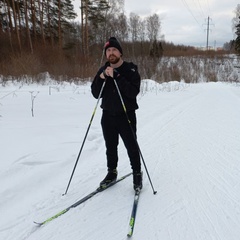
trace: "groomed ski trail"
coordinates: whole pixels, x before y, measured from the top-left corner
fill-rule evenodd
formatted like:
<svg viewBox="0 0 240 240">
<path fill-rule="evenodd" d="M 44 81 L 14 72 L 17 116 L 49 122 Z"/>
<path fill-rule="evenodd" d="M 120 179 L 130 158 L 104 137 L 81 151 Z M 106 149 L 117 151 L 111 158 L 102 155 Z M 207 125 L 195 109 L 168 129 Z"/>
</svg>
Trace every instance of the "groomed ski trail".
<svg viewBox="0 0 240 240">
<path fill-rule="evenodd" d="M 179 98 L 175 100 L 175 105 L 169 104 L 168 110 L 162 114 L 161 107 L 154 112 L 155 118 L 149 120 L 148 124 L 156 124 L 155 130 L 148 132 L 148 141 L 152 143 L 145 154 L 147 159 L 152 159 L 150 171 L 154 179 L 158 179 L 156 187 L 158 191 L 158 196 L 151 199 L 151 204 L 147 204 L 147 200 L 143 196 L 140 204 L 148 206 L 145 210 L 145 220 L 151 218 L 153 222 L 147 221 L 147 225 L 144 225 L 144 220 L 139 222 L 137 227 L 148 229 L 149 235 L 146 239 L 150 239 L 215 240 L 223 240 L 228 239 L 235 240 L 239 238 L 238 224 L 240 220 L 240 158 L 240 129 L 239 125 L 240 119 L 240 94 L 239 89 L 225 84 L 209 83 L 207 84 L 197 84 L 186 91 L 186 97 L 179 93 Z M 155 104 L 160 106 L 160 100 Z M 155 206 L 154 210 L 150 209 Z"/>
<path fill-rule="evenodd" d="M 139 99 L 140 108 L 137 112 L 138 122 L 138 140 L 155 188 L 159 192 L 154 196 L 145 173 L 137 214 L 137 219 L 132 240 L 239 240 L 240 232 L 239 224 L 240 220 L 240 126 L 240 91 L 238 87 L 219 83 L 208 83 L 204 84 L 192 84 L 178 92 L 148 92 Z M 1 171 L 1 176 L 4 181 L 4 189 L 1 193 L 6 198 L 0 200 L 4 216 L 0 223 L 0 239 L 11 240 L 34 240 L 38 239 L 57 240 L 79 239 L 84 240 L 126 240 L 133 195 L 132 181 L 131 177 L 118 184 L 79 207 L 73 209 L 60 218 L 34 232 L 32 220 L 56 213 L 70 203 L 80 198 L 100 180 L 106 175 L 105 149 L 101 134 L 99 109 L 87 142 L 86 147 L 69 194 L 63 198 L 60 191 L 65 187 L 71 170 L 80 141 L 76 129 L 80 122 L 87 122 L 91 113 L 92 108 L 86 105 L 87 100 L 95 104 L 89 93 L 81 97 L 81 101 L 65 101 L 72 96 L 67 92 L 63 102 L 61 92 L 57 95 L 47 97 L 49 103 L 43 106 L 54 107 L 49 102 L 52 98 L 58 104 L 57 109 L 67 108 L 68 112 L 77 112 L 81 102 L 81 112 L 86 112 L 83 120 L 80 115 L 71 116 L 72 126 L 64 126 L 67 121 L 65 111 L 58 113 L 57 119 L 64 119 L 64 124 L 58 123 L 64 134 L 58 136 L 59 140 L 49 139 L 48 146 L 53 144 L 54 148 L 46 151 L 47 145 L 37 151 L 29 150 L 25 157 L 17 161 L 13 152 L 6 156 L 9 162 Z M 13 129 L 12 142 L 16 144 L 20 141 L 24 133 L 30 129 L 25 140 L 24 144 L 34 147 L 31 139 L 36 140 L 36 133 L 31 131 L 34 127 L 39 128 L 37 138 L 44 139 L 45 135 L 41 135 L 41 127 L 48 123 L 49 119 L 45 116 L 38 125 L 31 119 L 24 131 L 16 131 L 13 125 L 9 125 L 1 118 L 1 124 L 8 126 Z M 130 167 L 122 143 L 120 143 L 119 150 L 120 159 L 119 164 L 119 174 L 129 171 Z M 38 106 L 46 102 L 40 93 L 38 100 Z M 73 132 L 75 141 L 68 140 L 74 138 L 69 133 Z M 52 174 L 52 168 L 59 174 Z M 27 91 L 26 102 L 29 101 Z M 23 120 L 20 125 L 25 125 Z"/>
</svg>

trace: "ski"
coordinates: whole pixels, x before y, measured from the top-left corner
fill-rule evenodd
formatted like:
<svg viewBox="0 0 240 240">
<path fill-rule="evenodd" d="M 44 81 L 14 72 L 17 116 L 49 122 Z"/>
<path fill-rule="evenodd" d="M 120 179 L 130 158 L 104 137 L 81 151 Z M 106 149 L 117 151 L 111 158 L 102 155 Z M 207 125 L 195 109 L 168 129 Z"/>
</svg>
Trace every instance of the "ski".
<svg viewBox="0 0 240 240">
<path fill-rule="evenodd" d="M 132 174 L 132 172 L 121 177 L 115 181 L 103 188 L 99 187 L 94 191 L 90 193 L 81 199 L 74 203 L 70 206 L 66 208 L 58 213 L 42 222 L 35 222 L 34 220 L 34 223 L 40 226 L 41 226 L 49 222 L 50 222 L 55 219 L 69 211 L 69 210 L 78 206 L 86 201 L 91 198 L 98 193 L 103 191 L 114 185 L 119 182 L 123 180 Z"/>
<path fill-rule="evenodd" d="M 130 237 L 133 235 L 133 232 L 136 219 L 136 216 L 138 204 L 141 190 L 139 189 L 140 190 L 136 190 L 135 192 L 133 205 L 130 219 L 129 226 L 129 230 L 127 236 Z"/>
</svg>

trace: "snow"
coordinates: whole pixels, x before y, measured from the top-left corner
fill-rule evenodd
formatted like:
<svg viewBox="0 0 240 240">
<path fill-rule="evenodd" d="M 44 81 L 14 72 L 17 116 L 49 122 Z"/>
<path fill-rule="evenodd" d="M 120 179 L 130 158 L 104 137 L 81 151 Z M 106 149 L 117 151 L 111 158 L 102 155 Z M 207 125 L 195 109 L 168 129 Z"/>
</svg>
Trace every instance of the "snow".
<svg viewBox="0 0 240 240">
<path fill-rule="evenodd" d="M 69 239 L 94 240 L 126 240 L 134 193 L 131 176 L 109 189 L 95 196 L 83 204 L 41 227 L 37 227 L 32 221 L 41 222 L 63 210 L 95 189 L 106 173 L 105 147 L 100 126 L 101 110 L 98 106 L 67 195 L 61 196 L 65 191 L 85 134 L 97 102 L 90 93 L 90 83 L 79 85 L 64 83 L 60 85 L 50 82 L 45 85 L 10 83 L 0 89 L 0 144 L 1 148 L 0 169 L 0 240 L 65 240 Z M 138 141 L 154 187 L 159 192 L 154 196 L 144 167 L 143 189 L 140 197 L 136 223 L 132 240 L 238 240 L 240 235 L 240 124 L 240 92 L 238 87 L 230 84 L 216 83 L 187 84 L 181 83 L 158 84 L 150 80 L 144 80 L 138 98 L 140 108 L 137 112 L 138 124 Z M 129 162 L 124 145 L 120 141 L 119 150 L 119 177 L 131 171 Z M 34 117 L 32 117 L 31 108 L 32 104 L 31 95 L 35 96 L 33 104 Z"/>
</svg>

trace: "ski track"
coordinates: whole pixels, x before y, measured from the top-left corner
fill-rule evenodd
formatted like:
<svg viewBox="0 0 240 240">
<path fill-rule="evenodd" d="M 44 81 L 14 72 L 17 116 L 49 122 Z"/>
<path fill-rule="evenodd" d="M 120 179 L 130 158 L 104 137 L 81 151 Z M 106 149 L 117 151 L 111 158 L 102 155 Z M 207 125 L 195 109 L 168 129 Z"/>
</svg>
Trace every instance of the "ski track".
<svg viewBox="0 0 240 240">
<path fill-rule="evenodd" d="M 140 108 L 137 113 L 138 119 L 138 140 L 154 186 L 158 193 L 154 196 L 144 168 L 144 187 L 141 193 L 134 232 L 132 240 L 238 240 L 240 235 L 239 225 L 240 219 L 240 130 L 239 126 L 240 116 L 238 109 L 240 105 L 240 95 L 239 88 L 219 83 L 191 85 L 187 88 L 177 92 L 160 92 L 155 94 L 145 93 L 139 100 Z M 34 240 L 38 239 L 53 240 L 81 239 L 86 240 L 108 240 L 112 239 L 125 240 L 134 196 L 131 176 L 109 189 L 95 196 L 91 199 L 42 227 L 36 227 L 32 221 L 42 221 L 61 211 L 93 190 L 106 173 L 105 149 L 100 126 L 100 113 L 96 113 L 96 118 L 91 129 L 73 181 L 67 196 L 61 196 L 68 181 L 81 143 L 79 135 L 84 136 L 84 131 L 77 131 L 72 135 L 68 132 L 74 129 L 67 126 L 68 131 L 66 135 L 57 131 L 58 136 L 53 138 L 49 132 L 49 141 L 56 144 L 51 145 L 44 143 L 42 147 L 23 151 L 17 149 L 17 153 L 10 154 L 9 159 L 10 163 L 4 163 L 0 175 L 3 186 L 0 193 L 5 197 L 0 200 L 1 212 L 6 219 L 0 219 L 0 239 L 9 240 Z M 130 171 L 129 162 L 123 145 L 120 141 L 119 152 L 121 158 L 119 162 L 119 176 Z M 28 132 L 30 140 L 39 131 L 33 122 L 29 121 L 32 133 Z M 16 139 L 21 139 L 22 130 L 10 126 L 8 130 L 15 131 Z M 68 104 L 78 100 L 78 95 L 73 99 L 66 96 L 67 112 L 71 112 Z M 72 126 L 77 126 L 78 122 L 83 122 L 79 115 Z M 57 153 L 59 148 L 64 148 L 59 157 Z M 89 108 L 86 115 L 91 116 Z M 57 173 L 51 173 L 56 167 Z M 53 103 L 57 104 L 58 96 Z M 42 125 L 50 122 L 42 121 Z M 149 109 L 149 104 L 155 105 Z M 75 104 L 79 108 L 79 101 Z M 84 122 L 88 121 L 86 116 Z M 22 154 L 17 156 L 18 152 Z"/>
<path fill-rule="evenodd" d="M 161 131 L 157 131 L 159 140 L 159 152 L 158 161 L 155 166 L 151 165 L 155 169 L 154 173 L 158 170 L 162 173 L 161 192 L 169 191 L 164 189 L 164 185 L 168 188 L 175 189 L 175 200 L 170 200 L 173 204 L 163 210 L 161 215 L 171 220 L 166 228 L 176 234 L 170 234 L 169 239 L 238 239 L 236 232 L 240 218 L 239 212 L 240 208 L 239 195 L 239 148 L 240 132 L 238 127 L 240 116 L 235 107 L 228 104 L 234 102 L 240 105 L 240 98 L 232 95 L 231 88 L 227 88 L 222 85 L 217 86 L 217 90 L 215 84 L 209 84 L 209 88 L 189 101 L 185 104 L 179 104 L 174 111 L 176 115 L 172 115 L 170 121 L 166 122 L 162 119 L 167 125 L 168 132 L 165 131 L 165 126 L 159 123 L 159 127 L 163 126 Z M 155 220 L 160 223 L 159 228 L 161 230 L 161 224 L 167 225 L 166 220 L 156 215 Z M 161 239 L 166 235 L 160 231 L 157 239 Z M 230 124 L 227 129 L 223 124 Z M 233 142 L 237 143 L 233 146 L 229 145 Z M 149 142 L 155 142 L 151 138 Z M 163 205 L 159 204 L 161 210 Z M 213 94 L 214 90 L 218 94 Z M 170 177 L 165 175 L 170 173 Z M 157 156 L 151 156 L 152 159 Z M 165 197 L 163 193 L 161 197 Z"/>
</svg>

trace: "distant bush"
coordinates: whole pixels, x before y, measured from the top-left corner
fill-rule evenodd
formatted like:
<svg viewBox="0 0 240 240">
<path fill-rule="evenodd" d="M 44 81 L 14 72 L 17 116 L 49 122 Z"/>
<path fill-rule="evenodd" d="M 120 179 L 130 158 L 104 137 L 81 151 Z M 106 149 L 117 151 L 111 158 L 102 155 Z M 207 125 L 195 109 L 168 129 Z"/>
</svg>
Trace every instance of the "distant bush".
<svg viewBox="0 0 240 240">
<path fill-rule="evenodd" d="M 237 55 L 227 55 L 227 52 L 219 51 L 202 51 L 189 46 L 174 45 L 170 43 L 163 42 L 157 52 L 152 50 L 152 46 L 148 41 L 132 43 L 128 42 L 122 43 L 124 51 L 123 58 L 127 61 L 131 61 L 137 64 L 142 79 L 152 79 L 158 82 L 183 81 L 187 83 L 193 82 L 224 81 L 239 81 L 235 66 L 239 66 Z M 90 55 L 86 58 L 77 48 L 61 49 L 60 51 L 58 47 L 42 46 L 40 43 L 35 49 L 34 53 L 25 51 L 20 54 L 13 54 L 9 49 L 8 53 L 4 48 L 0 50 L 0 67 L 1 81 L 12 79 L 27 79 L 36 82 L 41 82 L 45 80 L 45 72 L 53 79 L 60 81 L 77 81 L 81 80 L 92 79 L 100 66 L 104 64 L 105 60 L 101 45 L 95 45 L 91 47 Z"/>
<path fill-rule="evenodd" d="M 240 74 L 238 74 L 238 70 L 237 66 L 240 66 L 239 61 L 237 56 L 233 55 L 226 55 L 224 56 L 217 56 L 213 57 L 203 56 L 199 56 L 171 57 L 163 57 L 158 61 L 148 61 L 148 59 L 143 60 L 139 61 L 139 68 L 143 79 L 151 79 L 155 80 L 160 83 L 164 82 L 177 81 L 183 81 L 187 83 L 209 82 L 226 81 L 236 82 L 240 82 Z"/>
</svg>

